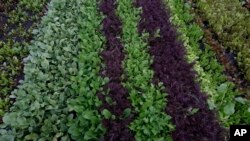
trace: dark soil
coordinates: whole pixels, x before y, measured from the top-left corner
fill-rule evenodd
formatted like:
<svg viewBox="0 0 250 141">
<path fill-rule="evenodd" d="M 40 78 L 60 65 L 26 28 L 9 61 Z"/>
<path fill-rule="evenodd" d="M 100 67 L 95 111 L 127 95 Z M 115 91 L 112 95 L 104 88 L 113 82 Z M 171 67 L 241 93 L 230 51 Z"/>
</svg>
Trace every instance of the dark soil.
<svg viewBox="0 0 250 141">
<path fill-rule="evenodd" d="M 250 9 L 250 0 L 245 0 L 245 4 L 242 5 L 247 8 L 249 11 Z"/>
</svg>

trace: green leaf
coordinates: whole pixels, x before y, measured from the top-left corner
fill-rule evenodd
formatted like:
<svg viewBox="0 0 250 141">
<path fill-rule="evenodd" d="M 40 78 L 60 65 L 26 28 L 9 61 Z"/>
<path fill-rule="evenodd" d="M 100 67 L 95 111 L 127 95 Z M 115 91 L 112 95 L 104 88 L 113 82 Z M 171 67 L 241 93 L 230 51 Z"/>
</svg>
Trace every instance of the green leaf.
<svg viewBox="0 0 250 141">
<path fill-rule="evenodd" d="M 247 100 L 247 99 L 240 97 L 235 98 L 236 101 L 243 104 L 246 104 Z"/>
<path fill-rule="evenodd" d="M 189 115 L 193 115 L 197 113 L 199 110 L 198 108 L 191 108 L 191 107 L 188 109 Z"/>
<path fill-rule="evenodd" d="M 112 115 L 109 110 L 105 109 L 102 111 L 102 115 L 106 118 L 104 119 L 108 119 L 111 118 Z"/>
<path fill-rule="evenodd" d="M 91 111 L 86 111 L 82 114 L 85 114 L 82 116 L 86 119 L 90 119 L 88 120 L 92 119 L 93 115 L 93 112 Z"/>
<path fill-rule="evenodd" d="M 11 135 L 2 135 L 0 138 L 1 141 L 14 141 L 15 137 Z"/>
<path fill-rule="evenodd" d="M 111 105 L 112 104 L 112 100 L 111 97 L 107 96 L 106 95 L 105 99 L 107 103 Z"/>
<path fill-rule="evenodd" d="M 226 93 L 227 91 L 228 85 L 225 83 L 221 84 L 217 89 L 218 89 L 218 92 L 222 93 Z"/>
<path fill-rule="evenodd" d="M 72 50 L 70 47 L 65 47 L 62 49 L 68 52 Z"/>
<path fill-rule="evenodd" d="M 131 109 L 130 108 L 126 108 L 124 111 L 124 116 L 125 118 L 129 117 L 131 113 Z"/>
<path fill-rule="evenodd" d="M 44 68 L 48 68 L 49 64 L 49 61 L 46 59 L 44 59 L 41 64 L 42 67 Z"/>
<path fill-rule="evenodd" d="M 25 140 L 36 140 L 38 137 L 38 135 L 34 133 L 32 133 L 30 134 L 25 136 Z"/>
<path fill-rule="evenodd" d="M 230 103 L 224 107 L 224 113 L 228 115 L 230 115 L 234 114 L 235 110 L 235 104 L 234 103 Z"/>
<path fill-rule="evenodd" d="M 216 107 L 215 102 L 209 99 L 210 100 L 207 100 L 208 105 L 210 110 L 217 108 Z"/>
</svg>

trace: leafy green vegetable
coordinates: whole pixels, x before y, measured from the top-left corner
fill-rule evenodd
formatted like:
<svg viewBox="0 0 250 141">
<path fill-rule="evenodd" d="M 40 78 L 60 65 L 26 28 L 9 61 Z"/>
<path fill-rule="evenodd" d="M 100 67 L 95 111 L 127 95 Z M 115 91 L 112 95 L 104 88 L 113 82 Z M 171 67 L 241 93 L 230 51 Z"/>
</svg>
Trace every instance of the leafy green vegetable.
<svg viewBox="0 0 250 141">
<path fill-rule="evenodd" d="M 250 102 L 246 99 L 241 97 L 238 97 L 234 99 L 236 100 L 236 101 L 242 104 L 246 104 Z"/>
<path fill-rule="evenodd" d="M 221 84 L 218 88 L 217 88 L 219 93 L 221 93 L 225 94 L 227 92 L 228 86 L 226 83 Z"/>
<path fill-rule="evenodd" d="M 107 119 L 111 118 L 112 114 L 106 109 L 105 108 L 102 112 L 103 115 L 105 119 Z"/>
<path fill-rule="evenodd" d="M 189 115 L 193 115 L 197 113 L 199 110 L 198 108 L 189 108 L 188 111 L 189 111 Z"/>
<path fill-rule="evenodd" d="M 124 117 L 126 118 L 130 116 L 131 112 L 132 112 L 130 108 L 128 108 L 124 110 Z"/>
<path fill-rule="evenodd" d="M 224 111 L 227 115 L 231 115 L 235 113 L 235 104 L 234 103 L 230 103 L 224 107 Z"/>
</svg>

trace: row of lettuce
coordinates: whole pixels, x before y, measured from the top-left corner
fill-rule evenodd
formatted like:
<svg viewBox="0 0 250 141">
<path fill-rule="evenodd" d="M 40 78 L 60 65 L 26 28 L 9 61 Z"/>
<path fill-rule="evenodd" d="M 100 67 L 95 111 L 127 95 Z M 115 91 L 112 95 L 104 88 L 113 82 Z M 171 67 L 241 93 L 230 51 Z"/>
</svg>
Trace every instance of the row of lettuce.
<svg viewBox="0 0 250 141">
<path fill-rule="evenodd" d="M 38 0 L 34 1 L 24 0 L 5 0 L 0 2 L 0 33 L 0 66 L 1 64 L 0 71 L 0 118 L 7 109 L 8 111 L 8 107 L 13 101 L 9 97 L 11 92 L 18 84 L 19 79 L 22 77 L 23 64 L 22 59 L 27 56 L 28 52 L 27 46 L 28 42 L 31 38 L 31 32 L 42 15 L 43 15 L 44 7 L 48 0 Z"/>
<path fill-rule="evenodd" d="M 184 3 L 184 0 L 156 0 L 152 1 L 142 0 L 127 0 L 111 1 L 99 0 L 94 2 L 90 0 L 52 0 L 48 6 L 48 12 L 43 18 L 39 27 L 34 32 L 34 39 L 29 47 L 29 56 L 25 58 L 24 79 L 18 87 L 12 94 L 16 101 L 8 113 L 4 116 L 0 131 L 0 140 L 6 141 L 21 140 L 110 140 L 136 140 L 140 141 L 151 140 L 167 141 L 176 140 L 197 140 L 201 139 L 208 140 L 227 140 L 221 125 L 227 128 L 230 124 L 249 124 L 248 101 L 241 97 L 235 98 L 238 93 L 234 85 L 228 81 L 223 73 L 223 68 L 217 61 L 209 45 L 205 44 L 205 50 L 200 50 L 198 42 L 202 39 L 203 31 L 193 22 L 193 17 L 189 12 L 190 6 Z M 177 27 L 181 35 L 178 41 L 176 30 L 173 25 Z M 169 7 L 171 14 L 167 11 L 165 7 Z"/>
</svg>

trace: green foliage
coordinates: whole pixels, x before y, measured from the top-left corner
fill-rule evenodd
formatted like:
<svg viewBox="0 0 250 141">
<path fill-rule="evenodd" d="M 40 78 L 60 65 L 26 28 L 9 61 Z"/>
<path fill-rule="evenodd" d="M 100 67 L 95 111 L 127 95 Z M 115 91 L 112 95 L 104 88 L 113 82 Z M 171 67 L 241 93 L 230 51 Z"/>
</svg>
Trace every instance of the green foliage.
<svg viewBox="0 0 250 141">
<path fill-rule="evenodd" d="M 20 0 L 20 5 L 28 9 L 32 9 L 33 11 L 37 12 L 41 11 L 39 10 L 42 9 L 44 5 L 43 4 L 47 1 L 49 0 L 31 0 L 33 1 L 29 0 Z"/>
<path fill-rule="evenodd" d="M 123 84 L 128 90 L 130 95 L 130 99 L 135 110 L 138 114 L 138 117 L 131 123 L 130 127 L 135 133 L 136 140 L 141 141 L 157 140 L 158 141 L 170 141 L 171 139 L 170 132 L 174 130 L 174 127 L 171 123 L 171 117 L 167 115 L 164 111 L 166 104 L 166 93 L 162 93 L 161 90 L 164 90 L 163 85 L 159 85 L 155 86 L 151 82 L 153 76 L 153 72 L 150 67 L 152 60 L 148 52 L 147 44 L 145 42 L 148 36 L 145 34 L 141 37 L 137 30 L 137 25 L 139 22 L 139 15 L 141 11 L 133 6 L 133 0 L 119 0 L 118 3 L 117 13 L 121 19 L 123 24 L 123 28 L 122 41 L 123 41 L 125 54 L 127 55 L 123 63 L 123 67 L 125 71 L 125 75 L 127 76 L 127 81 Z"/>
<path fill-rule="evenodd" d="M 26 43 L 15 43 L 12 38 L 18 35 L 26 39 L 30 31 L 26 32 L 21 25 L 7 35 L 8 42 L 0 44 L 0 92 L 1 96 L 0 103 L 0 116 L 4 114 L 10 99 L 15 98 L 16 102 L 4 116 L 0 131 L 0 141 L 8 141 L 37 140 L 41 141 L 50 140 L 56 141 L 81 140 L 100 140 L 105 132 L 104 128 L 101 123 L 101 119 L 115 119 L 116 117 L 105 108 L 100 114 L 97 108 L 102 104 L 95 94 L 102 91 L 102 87 L 109 80 L 100 76 L 100 71 L 103 66 L 100 54 L 104 41 L 103 35 L 99 31 L 103 17 L 98 11 L 98 2 L 90 0 L 53 0 L 49 5 L 47 13 L 38 29 L 33 30 L 35 37 L 28 49 Z M 151 83 L 153 72 L 150 67 L 152 60 L 148 52 L 148 46 L 145 42 L 148 38 L 148 34 L 139 35 L 137 29 L 140 18 L 140 9 L 133 7 L 133 0 L 118 0 L 117 14 L 121 17 L 123 25 L 122 41 L 124 45 L 124 52 L 126 56 L 123 65 L 126 80 L 123 84 L 130 94 L 129 98 L 135 111 L 131 109 L 125 109 L 122 117 L 129 117 L 134 111 L 138 116 L 129 126 L 134 133 L 137 141 L 172 141 L 170 134 L 175 128 L 171 121 L 171 117 L 164 112 L 167 103 L 165 89 L 161 83 L 155 86 Z M 227 81 L 226 77 L 223 73 L 223 68 L 217 61 L 209 45 L 205 45 L 205 51 L 200 51 L 198 41 L 203 38 L 203 32 L 198 25 L 192 23 L 194 17 L 189 13 L 190 5 L 184 3 L 184 0 L 165 0 L 172 13 L 172 21 L 178 28 L 181 33 L 180 40 L 182 40 L 187 50 L 187 61 L 196 63 L 193 69 L 198 73 L 197 80 L 201 85 L 202 91 L 209 95 L 208 106 L 216 111 L 225 127 L 234 124 L 250 124 L 250 101 L 240 97 L 234 98 L 238 94 L 233 83 Z M 9 23 L 13 24 L 25 21 L 30 18 L 38 18 L 37 16 L 31 17 L 22 8 L 39 12 L 47 0 L 21 0 L 16 10 L 9 13 L 10 19 Z M 246 34 L 245 32 L 231 34 L 236 38 L 226 44 L 243 55 L 246 46 L 246 42 L 239 38 Z M 226 22 L 220 19 L 222 23 L 212 22 L 214 29 L 220 31 L 221 40 L 231 39 L 222 31 L 227 30 L 220 25 L 232 22 L 230 18 L 226 17 Z M 20 74 L 22 62 L 25 62 L 24 73 L 25 77 L 20 86 L 11 93 L 15 85 L 16 77 Z M 188 114 L 193 115 L 200 111 L 196 108 L 188 108 Z M 235 32 L 242 23 L 229 25 Z M 200 1 L 200 6 L 204 6 L 207 11 L 211 10 L 204 1 Z M 112 104 L 112 99 L 106 96 L 106 101 Z M 239 14 L 240 19 L 245 16 Z M 159 36 L 159 30 L 155 36 Z M 28 51 L 30 55 L 26 57 Z"/>
<path fill-rule="evenodd" d="M 2 116 L 4 112 L 7 108 L 7 106 L 10 102 L 9 93 L 12 89 L 11 88 L 15 85 L 15 81 L 13 77 L 11 77 L 17 75 L 21 68 L 19 67 L 21 63 L 21 60 L 17 58 L 20 52 L 20 51 L 17 47 L 13 46 L 13 42 L 9 42 L 5 44 L 4 43 L 0 43 L 2 47 L 1 49 L 0 47 L 0 63 L 2 64 L 0 68 L 0 96 L 1 94 L 0 103 L 0 116 Z"/>
<path fill-rule="evenodd" d="M 24 68 L 25 78 L 17 89 L 12 92 L 12 96 L 16 97 L 16 101 L 8 113 L 5 114 L 3 120 L 4 124 L 1 126 L 0 135 L 0 140 L 24 140 L 58 140 L 67 141 L 72 139 L 81 140 L 97 139 L 105 131 L 101 125 L 101 116 L 97 113 L 97 108 L 101 103 L 95 95 L 100 86 L 106 82 L 99 77 L 99 73 L 101 62 L 98 55 L 101 49 L 102 39 L 95 31 L 100 25 L 100 17 L 97 13 L 96 3 L 92 1 L 81 0 L 77 1 L 73 0 L 53 0 L 49 5 L 47 14 L 43 19 L 38 29 L 34 31 L 35 39 L 29 47 L 29 56 L 24 59 L 26 63 Z"/>
<path fill-rule="evenodd" d="M 246 80 L 250 81 L 250 40 L 249 36 L 250 34 L 250 15 L 249 11 L 245 8 L 244 9 L 239 1 L 231 0 L 194 0 L 199 10 L 202 14 L 203 18 L 207 20 L 209 23 L 209 25 L 212 29 L 214 31 L 218 34 L 218 37 L 220 42 L 224 46 L 237 54 L 237 59 L 238 63 L 245 75 Z"/>
<path fill-rule="evenodd" d="M 106 130 L 102 126 L 101 122 L 102 118 L 107 118 L 105 119 L 113 118 L 110 112 L 106 109 L 102 111 L 101 115 L 99 115 L 98 108 L 101 104 L 101 102 L 96 95 L 98 91 L 102 91 L 101 87 L 108 82 L 108 78 L 102 78 L 99 74 L 102 66 L 100 54 L 102 50 L 102 46 L 105 42 L 101 32 L 97 32 L 98 29 L 101 29 L 101 22 L 103 18 L 98 10 L 98 6 L 96 1 L 88 0 L 82 0 L 79 2 L 77 2 L 79 6 L 75 9 L 80 9 L 72 14 L 77 15 L 77 22 L 79 25 L 79 31 L 78 35 L 81 42 L 79 44 L 80 53 L 78 61 L 78 65 L 79 69 L 76 77 L 71 78 L 79 84 L 77 85 L 73 85 L 74 90 L 77 92 L 73 99 L 68 99 L 68 105 L 70 110 L 76 112 L 76 118 L 71 117 L 68 124 L 69 128 L 69 132 L 73 140 L 99 140 Z"/>
<path fill-rule="evenodd" d="M 103 115 L 105 119 L 110 119 L 112 116 L 111 112 L 106 109 L 105 108 L 102 112 L 102 116 Z"/>
<path fill-rule="evenodd" d="M 22 63 L 23 65 L 22 59 L 27 56 L 28 52 L 27 45 L 26 41 L 30 38 L 31 30 L 26 30 L 24 26 L 26 21 L 38 22 L 39 17 L 38 14 L 42 9 L 45 4 L 49 0 L 36 0 L 36 4 L 43 6 L 37 7 L 35 11 L 33 7 L 25 7 L 25 5 L 29 3 L 34 3 L 30 1 L 22 4 L 22 2 L 18 3 L 14 10 L 10 10 L 10 7 L 13 7 L 13 0 L 4 0 L 6 10 L 4 14 L 7 14 L 9 18 L 6 24 L 1 28 L 1 32 L 4 34 L 5 42 L 0 41 L 0 63 L 1 67 L 0 68 L 0 118 L 8 108 L 8 106 L 13 102 L 10 102 L 10 94 L 14 87 L 15 88 L 18 83 L 18 79 L 22 74 Z M 23 40 L 20 44 L 15 39 L 19 38 Z M 34 28 L 36 24 L 33 23 L 33 25 L 30 29 Z M 9 32 L 6 32 L 11 28 L 13 29 Z M 33 15 L 28 15 L 33 12 Z"/>
<path fill-rule="evenodd" d="M 231 115 L 235 113 L 235 104 L 234 103 L 230 103 L 224 107 L 224 113 L 228 114 L 226 115 Z"/>
<path fill-rule="evenodd" d="M 226 77 L 223 73 L 223 68 L 217 61 L 214 54 L 211 49 L 210 45 L 205 45 L 205 50 L 201 51 L 199 47 L 198 41 L 203 38 L 203 31 L 199 26 L 192 22 L 194 15 L 189 14 L 190 5 L 186 3 L 182 0 L 165 0 L 165 2 L 169 7 L 171 11 L 171 19 L 173 23 L 177 26 L 179 31 L 183 34 L 181 34 L 180 38 L 183 42 L 187 52 L 187 60 L 190 62 L 195 62 L 194 70 L 198 73 L 197 80 L 200 83 L 202 91 L 206 93 L 209 97 L 208 102 L 210 109 L 214 109 L 217 111 L 222 123 L 227 127 L 231 124 L 238 124 L 240 123 L 236 121 L 246 121 L 250 120 L 250 118 L 242 115 L 249 115 L 250 113 L 247 111 L 249 104 L 245 103 L 241 103 L 237 102 L 234 98 L 238 93 L 235 89 L 234 83 L 227 81 Z M 242 122 L 241 124 L 249 124 L 249 122 Z M 236 117 L 241 119 L 235 119 Z M 238 116 L 234 115 L 238 114 Z M 245 108 L 238 108 L 243 107 Z"/>
</svg>

